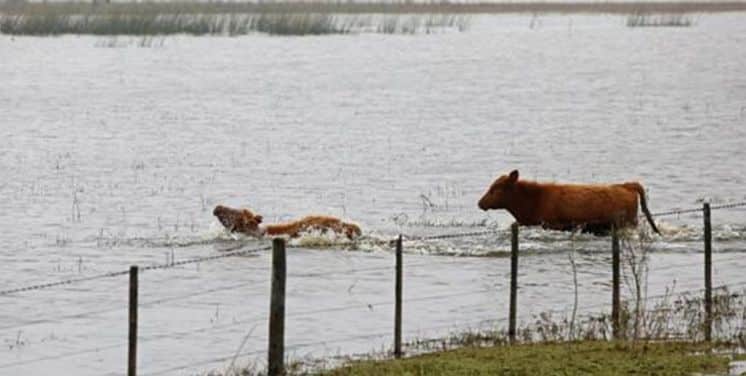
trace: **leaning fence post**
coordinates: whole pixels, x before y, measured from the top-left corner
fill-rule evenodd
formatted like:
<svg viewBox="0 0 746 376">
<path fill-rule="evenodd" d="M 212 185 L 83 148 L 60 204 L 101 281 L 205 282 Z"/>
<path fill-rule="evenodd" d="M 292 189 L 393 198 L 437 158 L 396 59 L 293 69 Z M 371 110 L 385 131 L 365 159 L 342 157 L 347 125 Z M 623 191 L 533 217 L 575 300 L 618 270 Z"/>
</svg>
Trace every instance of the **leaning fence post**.
<svg viewBox="0 0 746 376">
<path fill-rule="evenodd" d="M 518 267 L 518 258 L 519 242 L 518 235 L 519 227 L 518 223 L 513 223 L 511 227 L 511 261 L 510 284 L 510 296 L 509 319 L 509 325 L 508 334 L 511 342 L 515 341 L 516 335 L 516 323 L 517 301 L 517 289 Z"/>
<path fill-rule="evenodd" d="M 129 277 L 130 275 L 129 288 L 129 335 L 128 358 L 128 376 L 136 376 L 137 366 L 137 341 L 138 307 L 138 266 L 130 266 Z"/>
<path fill-rule="evenodd" d="M 268 376 L 278 376 L 284 374 L 284 337 L 285 303 L 286 264 L 285 240 L 280 238 L 273 239 L 272 256 L 272 273 L 269 330 L 268 371 Z"/>
<path fill-rule="evenodd" d="M 614 339 L 620 339 L 622 335 L 621 331 L 620 312 L 621 305 L 620 296 L 620 245 L 617 228 L 616 226 L 612 226 L 612 307 L 612 331 Z"/>
<path fill-rule="evenodd" d="M 711 341 L 712 321 L 712 243 L 711 220 L 711 212 L 709 203 L 704 203 L 703 207 L 704 229 L 704 260 L 705 268 L 704 272 L 705 284 L 705 324 L 704 331 L 705 341 Z"/>
<path fill-rule="evenodd" d="M 394 354 L 396 358 L 401 358 L 402 352 L 401 348 L 402 320 L 402 272 L 403 268 L 402 255 L 403 250 L 402 235 L 399 235 L 396 241 L 396 255 L 395 290 L 395 314 L 394 337 Z"/>
</svg>

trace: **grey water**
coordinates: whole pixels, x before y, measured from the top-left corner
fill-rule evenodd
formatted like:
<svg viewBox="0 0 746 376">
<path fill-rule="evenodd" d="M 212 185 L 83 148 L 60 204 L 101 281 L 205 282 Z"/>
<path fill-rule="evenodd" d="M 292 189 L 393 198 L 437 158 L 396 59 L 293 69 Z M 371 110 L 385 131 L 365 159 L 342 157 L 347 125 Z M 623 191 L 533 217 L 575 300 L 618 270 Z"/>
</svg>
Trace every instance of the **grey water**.
<svg viewBox="0 0 746 376">
<path fill-rule="evenodd" d="M 169 37 L 149 48 L 132 43 L 106 43 L 106 37 L 68 36 L 49 38 L 0 36 L 0 290 L 124 270 L 135 264 L 144 266 L 267 246 L 267 241 L 228 237 L 210 213 L 215 204 L 252 208 L 270 222 L 313 213 L 336 215 L 361 224 L 367 236 L 355 247 L 309 237 L 294 241 L 289 249 L 286 342 L 291 360 L 388 350 L 393 336 L 393 249 L 379 242 L 403 233 L 413 236 L 507 229 L 512 220 L 505 212 L 480 212 L 475 202 L 495 177 L 517 168 L 525 179 L 596 183 L 638 180 L 646 187 L 652 212 L 746 200 L 746 26 L 743 13 L 698 16 L 694 26 L 683 28 L 627 28 L 623 16 L 475 16 L 469 31 L 411 35 L 366 34 L 313 37 Z M 141 273 L 139 366 L 141 374 L 195 374 L 228 368 L 237 352 L 236 364 L 264 364 L 269 303 L 269 253 L 260 253 Z M 79 375 L 124 374 L 127 348 L 127 276 L 122 276 L 0 296 L 0 374 L 46 375 L 51 371 Z M 404 340 L 439 337 L 455 330 L 503 326 L 508 309 L 509 238 L 502 232 L 496 235 L 405 243 Z M 574 293 L 570 255 L 576 255 L 580 311 L 603 312 L 610 301 L 609 239 L 527 229 L 522 233 L 518 321 L 525 325 L 544 310 L 570 311 Z M 702 288 L 701 214 L 659 217 L 663 235 L 655 238 L 649 258 L 648 295 Z M 714 284 L 741 287 L 745 282 L 746 210 L 713 211 L 715 233 Z"/>
</svg>

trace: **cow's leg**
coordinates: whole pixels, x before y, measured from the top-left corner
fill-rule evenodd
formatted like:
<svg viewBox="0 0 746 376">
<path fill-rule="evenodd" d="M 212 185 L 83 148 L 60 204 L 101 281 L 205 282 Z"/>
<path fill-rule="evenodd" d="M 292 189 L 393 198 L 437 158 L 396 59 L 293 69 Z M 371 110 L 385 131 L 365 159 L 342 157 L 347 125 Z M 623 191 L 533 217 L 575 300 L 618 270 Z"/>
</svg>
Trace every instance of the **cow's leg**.
<svg viewBox="0 0 746 376">
<path fill-rule="evenodd" d="M 596 223 L 594 224 L 587 224 L 583 226 L 582 231 L 584 233 L 590 233 L 597 236 L 605 236 L 609 235 L 611 231 L 611 227 L 612 227 L 610 223 Z"/>
</svg>

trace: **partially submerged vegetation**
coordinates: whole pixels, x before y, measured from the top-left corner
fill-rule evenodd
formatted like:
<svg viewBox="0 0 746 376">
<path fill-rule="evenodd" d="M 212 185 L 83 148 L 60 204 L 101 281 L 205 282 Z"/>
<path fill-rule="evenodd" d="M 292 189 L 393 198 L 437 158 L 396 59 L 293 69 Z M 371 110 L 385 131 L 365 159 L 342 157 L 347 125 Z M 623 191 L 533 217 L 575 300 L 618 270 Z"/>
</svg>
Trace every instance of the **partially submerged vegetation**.
<svg viewBox="0 0 746 376">
<path fill-rule="evenodd" d="M 197 14 L 182 13 L 164 14 L 159 13 L 147 14 L 94 13 L 92 14 L 18 14 L 0 15 L 0 33 L 16 35 L 33 35 L 37 36 L 69 34 L 113 35 L 166 35 L 179 34 L 202 35 L 227 35 L 234 36 L 252 33 L 265 33 L 273 35 L 308 35 L 343 34 L 363 32 L 398 34 L 431 33 L 446 30 L 464 31 L 468 28 L 470 20 L 469 16 L 455 15 L 363 15 L 357 16 L 313 13 L 303 14 Z"/>
<path fill-rule="evenodd" d="M 109 35 L 162 35 L 179 34 L 202 35 L 242 35 L 256 32 L 277 35 L 304 35 L 341 34 L 365 32 L 398 34 L 431 33 L 446 30 L 464 31 L 469 27 L 472 15 L 490 13 L 602 13 L 631 14 L 626 23 L 630 26 L 688 26 L 689 19 L 681 14 L 693 12 L 721 12 L 746 10 L 746 2 L 633 3 L 451 3 L 447 1 L 437 2 L 250 2 L 195 2 L 179 1 L 157 2 L 28 2 L 15 0 L 0 3 L 0 33 L 15 35 L 51 35 L 74 34 Z M 652 14 L 669 14 L 673 16 L 659 17 Z"/>
<path fill-rule="evenodd" d="M 444 337 L 411 340 L 402 347 L 407 358 L 400 360 L 391 359 L 393 352 L 389 350 L 354 356 L 320 359 L 297 359 L 291 363 L 288 374 L 320 373 L 330 375 L 479 375 L 592 374 L 596 375 L 641 374 L 671 375 L 720 374 L 727 372 L 732 361 L 743 361 L 746 348 L 746 292 L 740 283 L 735 291 L 723 286 L 714 289 L 712 294 L 711 341 L 705 341 L 708 324 L 705 314 L 704 292 L 700 290 L 676 292 L 673 285 L 663 295 L 647 296 L 648 253 L 654 240 L 647 227 L 642 226 L 637 229 L 620 232 L 623 282 L 628 290 L 628 299 L 621 303 L 618 332 L 614 334 L 611 314 L 605 311 L 595 312 L 591 308 L 605 305 L 578 307 L 577 298 L 572 306 L 522 318 L 514 340 L 508 336 L 504 321 L 482 321 L 475 328 L 454 332 Z M 244 375 L 262 374 L 254 368 L 241 370 Z M 230 371 L 213 375 L 230 375 L 236 372 Z"/>
<path fill-rule="evenodd" d="M 628 16 L 625 24 L 629 27 L 688 27 L 694 25 L 693 19 L 684 14 L 660 14 L 636 13 Z"/>
<path fill-rule="evenodd" d="M 623 306 L 621 338 L 613 340 L 610 314 L 578 314 L 575 319 L 567 312 L 544 312 L 526 320 L 519 330 L 516 341 L 511 342 L 505 330 L 500 328 L 464 330 L 445 337 L 413 340 L 404 345 L 405 353 L 412 356 L 401 360 L 391 359 L 392 353 L 387 351 L 333 359 L 297 359 L 288 365 L 288 375 L 320 374 L 329 375 L 480 375 L 508 374 L 513 375 L 576 374 L 610 375 L 629 374 L 682 375 L 727 373 L 731 361 L 744 359 L 743 351 L 746 347 L 746 301 L 743 292 L 734 293 L 722 288 L 714 295 L 713 318 L 713 343 L 704 342 L 703 298 L 689 294 L 667 295 L 651 298 L 651 309 L 644 312 L 635 310 L 642 304 L 631 303 Z M 247 369 L 210 372 L 211 375 L 259 375 L 264 374 L 255 366 Z"/>
<path fill-rule="evenodd" d="M 389 1 L 344 2 L 340 1 L 301 1 L 295 0 L 281 1 L 233 2 L 220 1 L 200 2 L 195 1 L 133 2 L 113 2 L 105 1 L 74 2 L 70 1 L 54 2 L 28 2 L 21 0 L 0 3 L 0 13 L 44 14 L 54 13 L 72 15 L 89 14 L 276 14 L 320 13 L 325 14 L 468 14 L 513 13 L 537 14 L 546 13 L 590 13 L 623 14 L 645 13 L 670 14 L 744 11 L 746 3 L 733 1 L 698 1 L 676 2 L 663 1 L 597 2 L 473 2 L 427 1 L 418 2 L 410 1 L 393 2 Z"/>
<path fill-rule="evenodd" d="M 323 373 L 329 375 L 494 375 L 500 374 L 519 375 L 571 375 L 582 374 L 605 375 L 638 374 L 673 375 L 709 374 L 728 372 L 730 360 L 729 356 L 714 354 L 711 347 L 705 344 L 678 342 L 674 343 L 660 342 L 629 343 L 623 342 L 585 341 L 581 342 L 530 344 L 482 348 L 468 347 L 455 350 L 423 355 L 401 360 L 355 362 L 340 368 Z"/>
<path fill-rule="evenodd" d="M 307 35 L 342 34 L 366 32 L 392 34 L 431 33 L 450 30 L 463 31 L 469 28 L 471 17 L 465 14 L 424 13 L 420 14 L 378 13 L 351 13 L 331 7 L 323 6 L 266 6 L 254 3 L 205 3 L 166 2 L 162 3 L 122 3 L 108 4 L 86 3 L 28 3 L 0 5 L 0 34 L 41 36 L 66 34 L 115 35 L 167 35 L 178 34 L 201 35 L 243 35 L 251 33 L 265 33 L 273 35 Z"/>
</svg>

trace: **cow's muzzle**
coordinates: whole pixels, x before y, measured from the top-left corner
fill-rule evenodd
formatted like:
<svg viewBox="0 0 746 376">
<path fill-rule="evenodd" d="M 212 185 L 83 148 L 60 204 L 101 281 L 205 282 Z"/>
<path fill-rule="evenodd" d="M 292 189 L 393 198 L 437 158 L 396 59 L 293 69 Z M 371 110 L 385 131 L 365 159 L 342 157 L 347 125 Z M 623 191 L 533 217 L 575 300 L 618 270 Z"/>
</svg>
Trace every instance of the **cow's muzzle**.
<svg viewBox="0 0 746 376">
<path fill-rule="evenodd" d="M 481 210 L 486 211 L 488 210 L 488 208 L 486 204 L 481 200 L 478 202 L 478 206 Z"/>
</svg>

